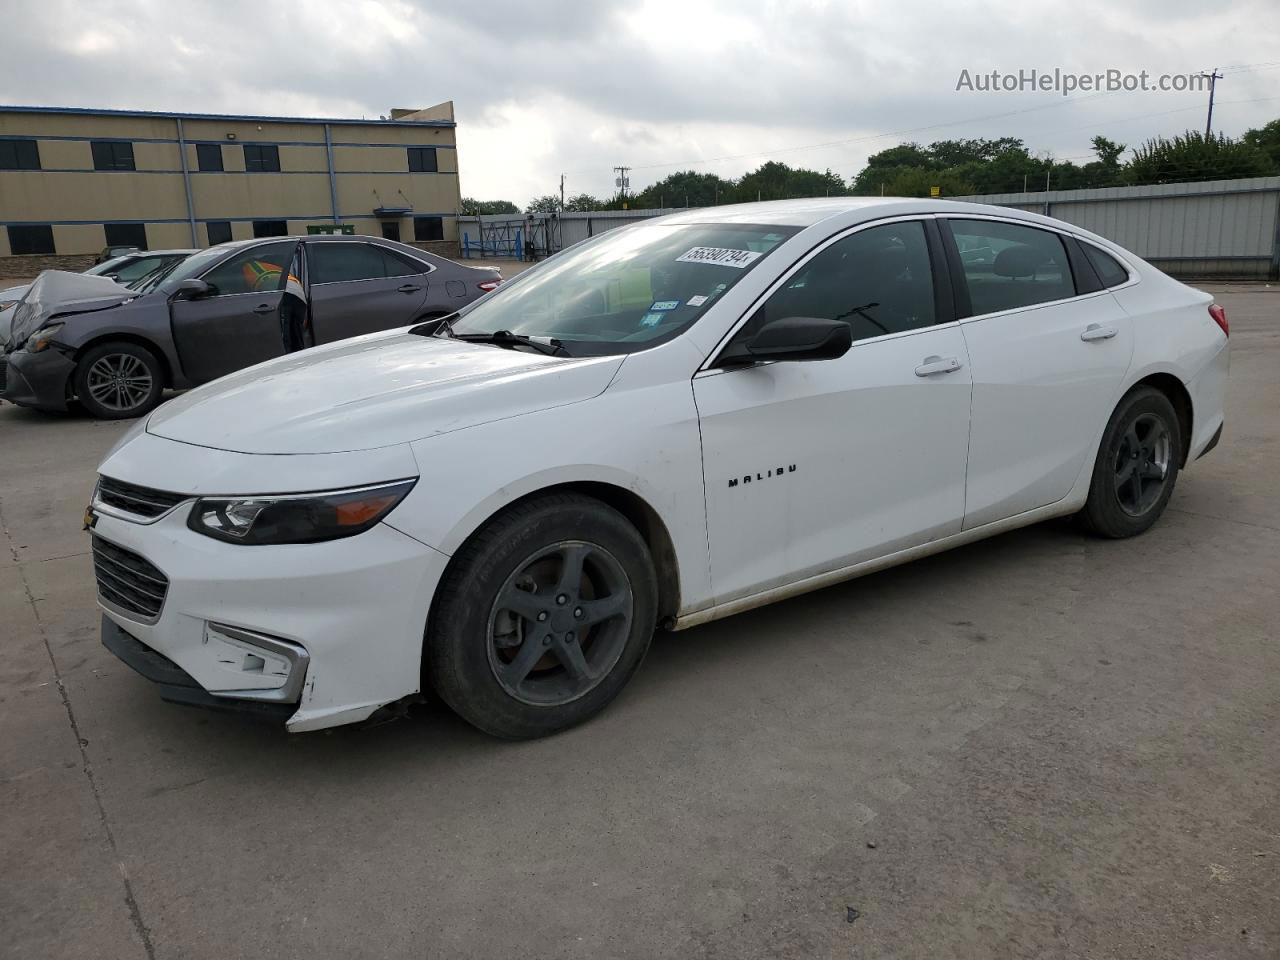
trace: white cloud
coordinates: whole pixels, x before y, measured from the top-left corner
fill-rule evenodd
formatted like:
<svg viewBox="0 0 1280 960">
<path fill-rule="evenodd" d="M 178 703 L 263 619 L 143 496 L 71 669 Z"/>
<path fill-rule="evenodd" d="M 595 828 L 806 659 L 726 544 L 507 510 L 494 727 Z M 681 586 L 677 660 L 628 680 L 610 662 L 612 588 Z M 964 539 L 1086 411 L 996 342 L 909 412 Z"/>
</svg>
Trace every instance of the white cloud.
<svg viewBox="0 0 1280 960">
<path fill-rule="evenodd" d="M 467 195 L 522 201 L 555 190 L 564 171 L 570 192 L 610 193 L 614 164 L 630 164 L 637 188 L 695 160 L 700 168 L 733 177 L 769 158 L 852 176 L 870 153 L 903 140 L 1013 136 L 1062 158 L 1083 157 L 1095 132 L 1129 143 L 1203 123 L 1204 94 L 1118 94 L 1065 103 L 1053 93 L 979 94 L 954 91 L 960 69 L 1016 71 L 1020 68 L 1178 72 L 1224 67 L 1214 125 L 1233 135 L 1279 116 L 1280 20 L 1273 0 L 1232 0 L 1215 6 L 1191 0 L 1077 0 L 1071 6 L 906 0 L 888 3 L 666 0 L 440 3 L 399 0 L 319 0 L 285 5 L 233 0 L 212 4 L 154 0 L 99 0 L 90 19 L 75 0 L 48 0 L 7 10 L 0 42 L 0 102 L 28 104 L 369 117 L 452 98 L 456 101 L 463 189 Z"/>
</svg>

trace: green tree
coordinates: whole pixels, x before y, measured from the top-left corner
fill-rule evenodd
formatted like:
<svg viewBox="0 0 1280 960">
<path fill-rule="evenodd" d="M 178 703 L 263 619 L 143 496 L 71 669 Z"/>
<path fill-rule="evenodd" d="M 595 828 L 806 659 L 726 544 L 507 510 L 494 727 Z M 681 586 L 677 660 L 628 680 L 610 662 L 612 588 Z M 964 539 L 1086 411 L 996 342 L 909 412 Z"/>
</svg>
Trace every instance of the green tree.
<svg viewBox="0 0 1280 960">
<path fill-rule="evenodd" d="M 1135 185 L 1263 176 L 1273 169 L 1269 156 L 1258 146 L 1221 135 L 1206 136 L 1198 131 L 1189 131 L 1173 138 L 1152 138 L 1134 150 L 1134 155 L 1122 172 L 1125 182 Z"/>
<path fill-rule="evenodd" d="M 1092 138 L 1091 144 L 1099 162 L 1105 167 L 1118 170 L 1120 157 L 1128 147 L 1124 144 L 1120 144 L 1100 135 Z"/>
<path fill-rule="evenodd" d="M 924 167 L 901 167 L 894 170 L 890 179 L 886 180 L 884 192 L 886 196 L 911 197 L 929 197 L 933 186 L 939 186 L 941 196 L 964 196 L 977 192 L 972 183 L 963 179 L 953 171 L 935 170 Z"/>
<path fill-rule="evenodd" d="M 1245 143 L 1259 150 L 1269 158 L 1271 165 L 1271 174 L 1280 174 L 1280 119 L 1276 119 L 1260 128 L 1247 130 L 1242 138 Z"/>
<path fill-rule="evenodd" d="M 595 197 L 589 194 L 583 193 L 566 199 L 565 210 L 568 212 L 587 212 L 599 209 L 601 208 L 601 202 Z"/>
<path fill-rule="evenodd" d="M 559 211 L 560 207 L 559 197 L 554 195 L 545 195 L 532 199 L 526 208 L 526 213 L 551 213 Z"/>
<path fill-rule="evenodd" d="M 667 176 L 637 193 L 631 201 L 631 206 L 637 209 L 667 207 L 705 207 L 727 202 L 732 199 L 734 183 L 711 173 L 701 173 L 693 171 L 680 171 Z"/>
<path fill-rule="evenodd" d="M 794 169 L 779 161 L 769 161 L 741 178 L 736 185 L 733 198 L 738 202 L 785 199 L 801 197 L 842 196 L 848 193 L 847 185 L 839 175 L 829 170 L 822 173 L 804 169 Z"/>
<path fill-rule="evenodd" d="M 494 214 L 519 214 L 519 209 L 514 203 L 505 200 L 483 201 L 472 198 L 463 198 L 461 202 L 462 214 L 466 216 L 472 216 Z"/>
</svg>

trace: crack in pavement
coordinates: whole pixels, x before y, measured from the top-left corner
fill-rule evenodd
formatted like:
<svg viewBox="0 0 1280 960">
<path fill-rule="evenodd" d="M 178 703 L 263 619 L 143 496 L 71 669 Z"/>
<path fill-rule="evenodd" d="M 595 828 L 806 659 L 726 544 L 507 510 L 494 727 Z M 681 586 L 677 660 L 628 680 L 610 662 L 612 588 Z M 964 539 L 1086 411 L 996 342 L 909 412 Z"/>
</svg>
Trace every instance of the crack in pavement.
<svg viewBox="0 0 1280 960">
<path fill-rule="evenodd" d="M 1178 507 L 1168 506 L 1165 511 L 1205 519 L 1211 519 L 1216 521 L 1234 524 L 1276 532 L 1280 532 L 1280 527 L 1266 524 L 1207 514 Z"/>
<path fill-rule="evenodd" d="M 148 960 L 155 960 L 155 951 L 150 932 L 143 919 L 126 867 L 122 858 L 102 800 L 99 788 L 86 747 L 88 741 L 82 737 L 66 686 L 62 678 L 32 591 L 16 549 L 4 516 L 3 503 L 0 501 L 0 529 L 15 563 L 27 601 L 31 609 L 44 647 L 50 662 L 57 688 L 82 760 L 82 769 L 87 779 L 105 835 L 120 874 L 132 924 L 141 942 Z"/>
</svg>

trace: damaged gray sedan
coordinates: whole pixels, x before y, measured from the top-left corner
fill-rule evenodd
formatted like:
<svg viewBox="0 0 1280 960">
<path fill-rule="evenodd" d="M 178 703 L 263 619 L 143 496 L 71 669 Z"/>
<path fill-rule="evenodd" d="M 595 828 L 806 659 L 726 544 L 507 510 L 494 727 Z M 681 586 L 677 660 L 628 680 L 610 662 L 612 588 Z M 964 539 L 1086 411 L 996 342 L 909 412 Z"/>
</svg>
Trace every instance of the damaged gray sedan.
<svg viewBox="0 0 1280 960">
<path fill-rule="evenodd" d="M 64 411 L 73 399 L 96 418 L 115 419 L 138 417 L 157 405 L 165 388 L 187 388 L 305 347 L 446 316 L 502 283 L 497 268 L 464 266 L 402 244 L 371 237 L 314 236 L 233 242 L 209 248 L 131 289 L 106 278 L 52 271 L 41 274 L 18 306 L 0 364 L 0 396 L 22 406 Z"/>
</svg>

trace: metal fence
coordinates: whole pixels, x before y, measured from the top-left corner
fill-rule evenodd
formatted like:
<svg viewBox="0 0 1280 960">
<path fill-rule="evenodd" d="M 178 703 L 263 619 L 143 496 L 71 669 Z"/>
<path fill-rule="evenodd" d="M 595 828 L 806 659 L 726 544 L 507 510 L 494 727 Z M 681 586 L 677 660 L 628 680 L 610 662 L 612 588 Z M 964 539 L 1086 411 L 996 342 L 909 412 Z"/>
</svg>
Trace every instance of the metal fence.
<svg viewBox="0 0 1280 960">
<path fill-rule="evenodd" d="M 1014 208 L 1052 216 L 1104 236 L 1175 276 L 1265 278 L 1280 279 L 1280 176 L 1144 186 L 986 195 L 948 198 Z M 515 216 L 489 216 L 459 219 L 463 256 L 498 256 L 535 259 L 594 235 L 639 220 L 676 212 L 674 208 Z M 485 237 L 507 239 L 502 243 L 484 242 Z"/>
<path fill-rule="evenodd" d="M 593 211 L 580 213 L 507 215 L 486 215 L 475 217 L 459 217 L 458 224 L 461 251 L 464 258 L 478 258 L 537 259 L 598 234 L 636 221 L 674 213 L 683 208 Z"/>
<path fill-rule="evenodd" d="M 987 195 L 952 198 L 1009 207 L 1044 214 L 1082 227 L 1125 247 L 1168 273 L 1178 276 L 1280 278 L 1280 177 L 1257 178 L 1079 190 Z"/>
</svg>

